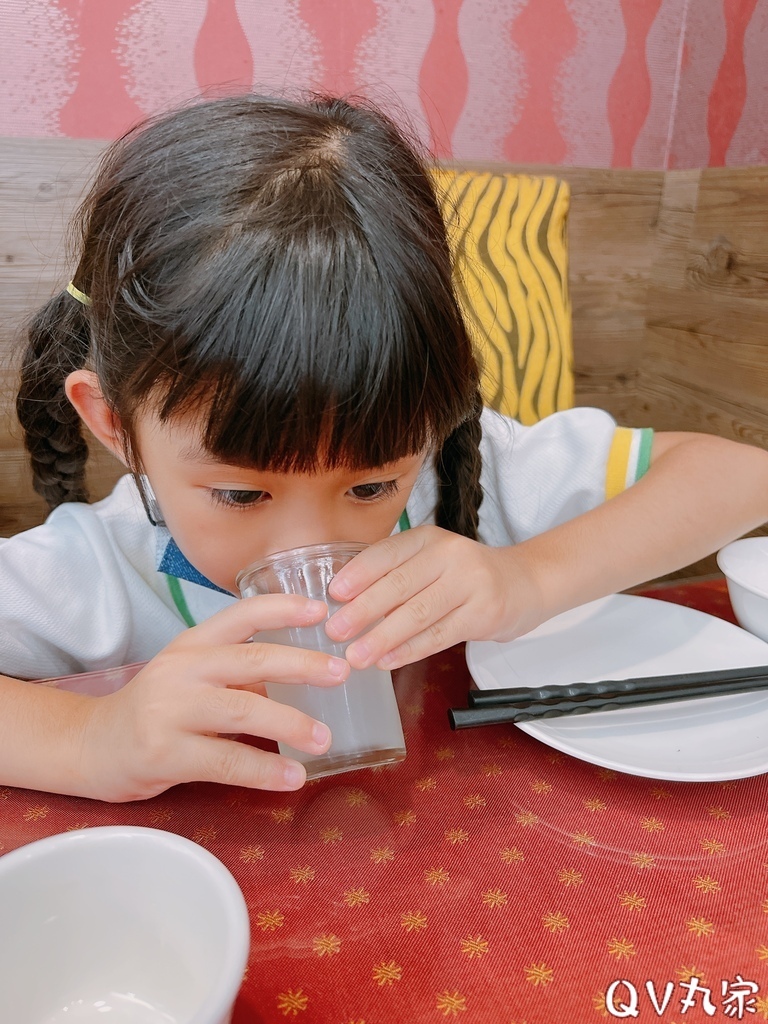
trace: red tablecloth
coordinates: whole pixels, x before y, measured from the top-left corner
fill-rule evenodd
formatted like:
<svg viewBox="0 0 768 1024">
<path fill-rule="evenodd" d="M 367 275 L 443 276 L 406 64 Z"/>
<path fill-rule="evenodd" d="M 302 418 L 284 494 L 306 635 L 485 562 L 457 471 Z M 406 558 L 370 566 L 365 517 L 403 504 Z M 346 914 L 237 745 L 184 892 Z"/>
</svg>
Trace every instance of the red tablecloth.
<svg viewBox="0 0 768 1024">
<path fill-rule="evenodd" d="M 381 1024 L 452 1021 L 462 1024 L 581 1024 L 609 1020 L 632 1003 L 632 988 L 610 986 L 622 978 L 635 987 L 637 1021 L 768 1020 L 768 776 L 718 784 L 663 783 L 600 769 L 556 752 L 510 725 L 451 733 L 445 708 L 464 703 L 469 680 L 460 648 L 398 673 L 397 690 L 407 732 L 408 757 L 393 769 L 362 771 L 312 783 L 299 793 L 274 795 L 202 784 L 181 786 L 151 801 L 121 806 L 0 787 L 0 847 L 5 851 L 53 833 L 96 825 L 129 823 L 172 830 L 206 846 L 230 868 L 246 895 L 252 922 L 252 954 L 235 1013 L 235 1024 Z M 723 582 L 707 582 L 653 594 L 732 618 Z"/>
</svg>

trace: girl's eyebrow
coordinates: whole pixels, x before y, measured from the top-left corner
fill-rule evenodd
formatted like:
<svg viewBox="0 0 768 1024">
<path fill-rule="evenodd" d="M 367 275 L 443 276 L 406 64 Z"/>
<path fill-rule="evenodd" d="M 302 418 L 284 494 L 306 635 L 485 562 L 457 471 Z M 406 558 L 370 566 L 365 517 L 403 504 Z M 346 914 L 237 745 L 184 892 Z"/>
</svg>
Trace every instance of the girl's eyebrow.
<svg viewBox="0 0 768 1024">
<path fill-rule="evenodd" d="M 219 462 L 215 458 L 200 445 L 196 443 L 189 443 L 181 448 L 178 452 L 178 458 L 182 461 L 187 462 L 200 461 L 216 463 Z"/>
<path fill-rule="evenodd" d="M 191 442 L 179 448 L 178 455 L 179 460 L 185 462 L 198 462 L 215 466 L 231 468 L 245 468 L 226 463 L 219 459 L 197 442 Z"/>
</svg>

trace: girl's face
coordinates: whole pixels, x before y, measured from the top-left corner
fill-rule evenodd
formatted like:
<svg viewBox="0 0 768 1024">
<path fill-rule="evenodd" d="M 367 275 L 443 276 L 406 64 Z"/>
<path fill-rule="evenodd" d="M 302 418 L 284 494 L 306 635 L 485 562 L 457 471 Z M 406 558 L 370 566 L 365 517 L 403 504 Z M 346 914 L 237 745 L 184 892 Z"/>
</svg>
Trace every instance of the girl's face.
<svg viewBox="0 0 768 1024">
<path fill-rule="evenodd" d="M 309 473 L 261 471 L 220 463 L 201 447 L 199 429 L 192 419 L 162 423 L 152 414 L 138 418 L 135 427 L 138 452 L 169 531 L 186 558 L 213 583 L 236 594 L 235 578 L 241 569 L 271 553 L 303 545 L 337 541 L 375 542 L 390 535 L 401 515 L 427 453 L 421 453 L 373 470 L 354 471 L 344 468 Z"/>
</svg>

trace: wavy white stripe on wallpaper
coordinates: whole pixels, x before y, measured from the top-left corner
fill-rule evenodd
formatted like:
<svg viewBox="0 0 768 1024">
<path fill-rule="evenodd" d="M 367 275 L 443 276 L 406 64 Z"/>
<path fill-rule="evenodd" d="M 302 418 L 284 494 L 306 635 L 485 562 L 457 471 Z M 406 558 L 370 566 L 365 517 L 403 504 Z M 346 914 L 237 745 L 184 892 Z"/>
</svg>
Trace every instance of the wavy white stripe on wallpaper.
<svg viewBox="0 0 768 1024">
<path fill-rule="evenodd" d="M 575 24 L 579 40 L 573 52 L 564 60 L 559 77 L 560 107 L 559 127 L 567 144 L 567 163 L 576 166 L 610 166 L 613 152 L 613 139 L 607 111 L 607 99 L 609 88 L 620 62 L 626 40 L 625 26 L 619 6 L 609 0 L 566 0 L 568 10 Z"/>
<path fill-rule="evenodd" d="M 38 3 L 32 6 L 13 1 L 0 12 L 0 85 L 3 95 L 0 132 L 14 130 L 14 134 L 43 135 L 59 135 L 58 117 L 60 109 L 77 87 L 73 72 L 78 53 L 78 34 L 76 22 L 56 6 Z"/>
<path fill-rule="evenodd" d="M 745 37 L 744 55 L 747 85 L 747 94 L 743 111 L 727 153 L 727 164 L 734 165 L 768 164 L 768 76 L 765 71 L 768 66 L 768 3 L 758 3 Z"/>
<path fill-rule="evenodd" d="M 206 15 L 207 0 L 141 0 L 117 28 L 117 51 L 125 68 L 126 90 L 139 107 L 146 111 L 163 110 L 195 97 L 199 91 L 193 61 L 194 45 Z"/>
<path fill-rule="evenodd" d="M 725 50 L 726 25 L 723 6 L 711 0 L 692 0 L 686 29 L 685 58 L 683 63 L 670 157 L 670 166 L 707 166 L 709 162 L 710 148 L 707 126 L 708 102 Z"/>
<path fill-rule="evenodd" d="M 301 17 L 300 0 L 282 0 L 278 3 L 255 3 L 251 0 L 238 0 L 237 11 L 254 59 L 254 88 L 261 92 L 283 92 L 293 94 L 316 83 L 322 74 L 322 65 L 318 46 L 312 32 Z"/>
<path fill-rule="evenodd" d="M 459 34 L 467 65 L 470 69 L 466 102 L 453 135 L 453 153 L 458 160 L 471 160 L 481 153 L 484 160 L 504 160 L 504 140 L 518 120 L 527 89 L 527 82 L 524 56 L 511 40 L 511 26 L 519 13 L 526 7 L 528 0 L 464 0 L 459 17 Z"/>
<path fill-rule="evenodd" d="M 429 121 L 421 94 L 419 79 L 420 70 L 435 29 L 435 13 L 431 3 L 426 4 L 421 0 L 386 0 L 378 3 L 378 17 L 376 27 L 362 42 L 357 51 L 356 78 L 362 91 L 398 120 L 398 112 L 403 111 L 405 122 L 425 146 L 430 144 Z"/>
<path fill-rule="evenodd" d="M 681 38 L 689 0 L 663 0 L 647 37 L 646 58 L 652 86 L 648 114 L 637 137 L 632 154 L 632 166 L 640 168 L 662 167 L 669 143 L 670 122 L 674 115 L 674 98 L 679 79 Z"/>
<path fill-rule="evenodd" d="M 396 113 L 399 108 L 422 137 L 442 155 L 470 161 L 559 162 L 592 166 L 681 167 L 768 162 L 768 0 L 0 0 L 0 134 L 114 137 L 143 116 L 223 86 L 295 92 L 306 88 L 364 91 Z"/>
</svg>

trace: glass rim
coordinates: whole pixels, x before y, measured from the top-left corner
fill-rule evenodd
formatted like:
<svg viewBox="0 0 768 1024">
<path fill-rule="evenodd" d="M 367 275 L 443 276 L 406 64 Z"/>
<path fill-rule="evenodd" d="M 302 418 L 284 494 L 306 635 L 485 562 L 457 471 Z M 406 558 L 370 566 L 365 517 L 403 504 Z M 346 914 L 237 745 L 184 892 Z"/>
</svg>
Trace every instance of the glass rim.
<svg viewBox="0 0 768 1024">
<path fill-rule="evenodd" d="M 235 581 L 236 586 L 241 589 L 244 580 L 250 576 L 271 567 L 282 564 L 291 564 L 298 562 L 302 565 L 313 558 L 323 555 L 351 552 L 356 555 L 369 546 L 368 542 L 346 541 L 334 541 L 296 547 L 275 552 L 251 563 L 238 572 Z"/>
</svg>

